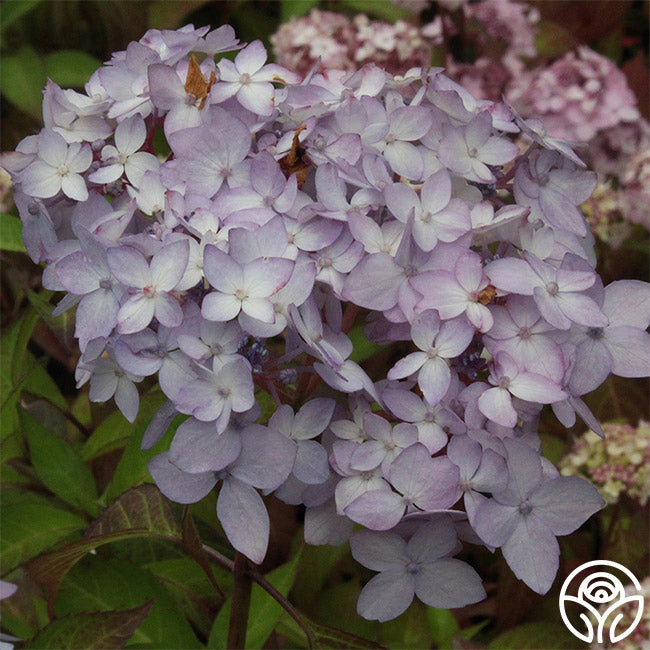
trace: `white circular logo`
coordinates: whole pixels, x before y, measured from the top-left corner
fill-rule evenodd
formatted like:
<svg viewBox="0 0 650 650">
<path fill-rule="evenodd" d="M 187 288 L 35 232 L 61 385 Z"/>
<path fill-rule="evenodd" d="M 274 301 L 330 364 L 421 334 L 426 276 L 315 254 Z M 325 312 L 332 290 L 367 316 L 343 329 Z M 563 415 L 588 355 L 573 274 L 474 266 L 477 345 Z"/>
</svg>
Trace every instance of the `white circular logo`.
<svg viewBox="0 0 650 650">
<path fill-rule="evenodd" d="M 605 560 L 595 560 L 583 564 L 571 572 L 563 584 L 559 598 L 560 613 L 565 624 L 572 634 L 583 641 L 590 643 L 595 640 L 599 643 L 604 643 L 604 635 L 612 643 L 616 643 L 631 634 L 640 621 L 643 611 L 644 598 L 641 594 L 641 585 L 635 576 L 624 566 L 616 562 Z M 586 630 L 581 632 L 568 617 L 566 607 L 571 602 L 573 610 L 577 610 Z M 627 595 L 622 581 L 611 569 L 617 569 L 638 593 Z M 625 615 L 633 620 L 621 630 L 621 622 Z M 580 577 L 583 572 L 587 574 Z"/>
</svg>

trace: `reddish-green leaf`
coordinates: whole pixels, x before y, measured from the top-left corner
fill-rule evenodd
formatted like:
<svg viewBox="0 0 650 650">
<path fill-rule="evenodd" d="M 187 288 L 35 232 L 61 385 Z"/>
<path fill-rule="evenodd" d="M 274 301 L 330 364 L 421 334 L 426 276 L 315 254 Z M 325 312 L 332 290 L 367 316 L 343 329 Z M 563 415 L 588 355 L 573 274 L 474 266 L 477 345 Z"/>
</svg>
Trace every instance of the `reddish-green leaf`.
<svg viewBox="0 0 650 650">
<path fill-rule="evenodd" d="M 152 608 L 154 601 L 150 601 L 136 608 L 118 611 L 79 614 L 68 616 L 53 622 L 42 630 L 27 646 L 31 649 L 78 649 L 93 650 L 123 648 Z"/>
<path fill-rule="evenodd" d="M 54 602 L 54 613 L 57 618 L 92 611 L 114 611 L 138 606 L 155 598 L 155 603 L 147 617 L 131 637 L 129 644 L 141 648 L 164 649 L 168 650 L 196 648 L 200 645 L 189 624 L 172 599 L 151 572 L 130 562 L 89 555 L 73 568 L 61 583 Z"/>
<path fill-rule="evenodd" d="M 60 582 L 73 565 L 87 553 L 99 546 L 112 542 L 132 538 L 153 537 L 180 541 L 181 535 L 180 528 L 169 503 L 154 485 L 144 485 L 128 491 L 104 511 L 100 517 L 91 524 L 83 539 L 37 558 L 30 566 L 30 571 L 34 578 L 49 589 L 51 599 Z"/>
</svg>

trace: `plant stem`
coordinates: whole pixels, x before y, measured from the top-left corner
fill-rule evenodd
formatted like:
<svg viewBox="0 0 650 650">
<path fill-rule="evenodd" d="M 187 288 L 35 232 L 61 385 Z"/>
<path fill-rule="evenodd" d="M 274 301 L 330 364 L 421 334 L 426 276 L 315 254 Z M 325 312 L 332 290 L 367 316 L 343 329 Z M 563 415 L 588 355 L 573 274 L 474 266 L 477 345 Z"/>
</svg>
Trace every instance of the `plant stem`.
<svg viewBox="0 0 650 650">
<path fill-rule="evenodd" d="M 244 649 L 245 645 L 247 625 L 250 606 L 252 584 L 252 580 L 249 570 L 248 559 L 242 553 L 237 552 L 235 558 L 233 569 L 234 581 L 228 636 L 228 648 L 234 650 Z"/>
<path fill-rule="evenodd" d="M 289 616 L 291 616 L 305 633 L 309 649 L 315 647 L 316 640 L 312 631 L 309 625 L 302 617 L 299 611 L 269 582 L 254 568 L 248 565 L 247 570 L 252 580 L 261 587 L 282 606 Z M 207 555 L 208 555 L 226 570 L 234 572 L 235 568 L 235 563 L 231 560 L 214 549 L 204 544 L 201 546 Z"/>
</svg>

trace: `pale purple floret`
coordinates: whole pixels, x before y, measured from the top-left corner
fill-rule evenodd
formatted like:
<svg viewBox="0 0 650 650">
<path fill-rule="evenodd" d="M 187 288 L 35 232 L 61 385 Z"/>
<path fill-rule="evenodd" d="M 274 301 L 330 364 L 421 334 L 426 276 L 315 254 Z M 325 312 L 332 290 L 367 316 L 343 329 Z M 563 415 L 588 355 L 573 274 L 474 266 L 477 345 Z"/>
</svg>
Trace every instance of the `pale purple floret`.
<svg viewBox="0 0 650 650">
<path fill-rule="evenodd" d="M 180 281 L 185 271 L 189 256 L 189 245 L 187 241 L 177 241 L 161 248 L 148 263 L 144 255 L 136 248 L 129 246 L 120 246 L 109 249 L 107 253 L 109 267 L 114 276 L 126 287 L 130 296 L 121 306 L 117 318 L 117 329 L 120 334 L 128 334 L 138 332 L 146 328 L 154 317 L 163 325 L 176 328 L 182 322 L 183 316 L 182 309 L 177 301 L 170 293 Z"/>
<path fill-rule="evenodd" d="M 523 370 L 513 358 L 507 352 L 498 352 L 490 366 L 491 370 L 489 380 L 493 386 L 481 394 L 478 401 L 478 406 L 483 415 L 500 425 L 507 427 L 514 427 L 517 422 L 518 414 L 512 403 L 512 396 L 532 402 L 548 404 L 566 399 L 567 395 L 556 382 L 543 375 Z"/>
<path fill-rule="evenodd" d="M 293 261 L 280 258 L 259 258 L 245 264 L 240 264 L 231 257 L 213 245 L 207 245 L 204 251 L 204 269 L 205 277 L 216 290 L 205 297 L 202 306 L 202 314 L 206 319 L 220 322 L 235 319 L 241 311 L 252 318 L 267 323 L 275 323 L 275 310 L 270 298 L 288 282 L 294 267 Z"/>
<path fill-rule="evenodd" d="M 385 418 L 373 413 L 366 413 L 363 417 L 363 429 L 368 436 L 353 452 L 350 458 L 350 467 L 356 470 L 367 471 L 380 467 L 383 475 L 386 479 L 391 463 L 400 454 L 402 450 L 418 442 L 418 432 L 415 426 L 405 423 L 398 423 L 393 427 Z"/>
<path fill-rule="evenodd" d="M 390 491 L 390 485 L 382 476 L 379 466 L 372 470 L 356 470 L 351 467 L 352 456 L 358 449 L 358 443 L 351 440 L 340 440 L 333 445 L 329 460 L 332 468 L 341 478 L 336 484 L 334 492 L 337 514 L 343 515 L 346 507 L 360 496 L 369 491 Z"/>
<path fill-rule="evenodd" d="M 237 322 L 229 322 L 225 323 L 201 320 L 198 336 L 188 333 L 178 335 L 178 344 L 180 348 L 188 357 L 206 365 L 211 369 L 215 370 L 227 363 L 236 359 L 236 354 L 240 343 L 244 336 L 242 331 Z"/>
<path fill-rule="evenodd" d="M 173 163 L 163 168 L 166 181 L 172 184 L 185 181 L 187 190 L 211 198 L 216 194 L 224 181 L 230 178 L 249 152 L 251 144 L 251 133 L 243 122 L 219 107 L 211 106 L 204 110 L 206 123 L 196 127 L 181 130 L 169 135 L 169 143 L 175 156 Z"/>
<path fill-rule="evenodd" d="M 65 257 L 56 264 L 56 272 L 64 288 L 71 293 L 82 297 L 77 308 L 75 322 L 75 335 L 79 340 L 82 353 L 91 339 L 99 337 L 108 337 L 117 323 L 120 299 L 122 295 L 122 288 L 114 279 L 108 266 L 106 249 L 95 237 L 83 229 L 79 229 L 78 234 L 84 251 L 77 251 Z"/>
<path fill-rule="evenodd" d="M 482 183 L 492 183 L 496 181 L 496 177 L 490 167 L 502 165 L 513 160 L 520 151 L 516 145 L 505 138 L 493 135 L 492 118 L 487 112 L 481 112 L 472 119 L 466 127 L 454 127 L 450 125 L 445 131 L 438 150 L 438 156 L 441 162 L 451 170 L 471 181 Z"/>
<path fill-rule="evenodd" d="M 268 152 L 264 151 L 254 158 L 250 166 L 250 183 L 243 184 L 221 191 L 217 196 L 213 204 L 213 210 L 222 216 L 221 220 L 225 225 L 249 228 L 253 225 L 262 226 L 278 214 L 284 214 L 290 212 L 296 200 L 298 190 L 296 176 L 285 177 L 280 166 Z"/>
<path fill-rule="evenodd" d="M 320 215 L 327 218 L 347 222 L 352 215 L 365 215 L 373 203 L 383 203 L 381 196 L 378 192 L 373 192 L 363 189 L 358 190 L 349 201 L 346 197 L 347 188 L 345 182 L 339 177 L 335 166 L 330 163 L 326 163 L 318 167 L 315 178 L 318 202 L 313 208 Z"/>
<path fill-rule="evenodd" d="M 419 349 L 398 361 L 386 375 L 389 380 L 405 378 L 417 374 L 418 384 L 427 402 L 436 406 L 448 391 L 451 381 L 451 372 L 449 366 L 449 360 L 460 355 L 468 347 L 474 336 L 474 328 L 466 322 L 461 320 L 441 322 L 437 312 L 428 309 L 411 324 L 411 339 Z"/>
<path fill-rule="evenodd" d="M 102 148 L 101 159 L 104 164 L 97 170 L 88 175 L 89 180 L 96 183 L 106 184 L 115 181 L 124 174 L 132 185 L 139 186 L 143 176 L 148 170 L 155 170 L 160 166 L 160 162 L 153 154 L 139 150 L 146 140 L 146 127 L 144 121 L 138 114 L 123 121 L 117 126 L 114 137 L 115 145 L 107 145 Z"/>
<path fill-rule="evenodd" d="M 553 478 L 544 475 L 539 454 L 525 444 L 516 440 L 505 440 L 504 444 L 507 450 L 508 484 L 505 490 L 495 493 L 492 499 L 485 500 L 479 507 L 475 517 L 474 528 L 486 543 L 496 547 L 501 547 L 504 557 L 517 577 L 538 593 L 543 594 L 550 589 L 558 569 L 560 551 L 556 536 L 569 534 L 578 528 L 593 514 L 604 506 L 604 501 L 595 488 L 584 479 L 557 475 Z"/>
<path fill-rule="evenodd" d="M 524 295 L 532 295 L 541 314 L 548 323 L 561 330 L 569 329 L 572 323 L 594 327 L 606 327 L 608 320 L 593 299 L 582 292 L 594 285 L 597 275 L 591 271 L 576 271 L 563 268 L 557 268 L 528 253 L 524 253 L 524 259 L 510 258 L 499 259 L 489 263 L 485 268 L 485 272 L 494 286 L 501 291 Z"/>
<path fill-rule="evenodd" d="M 184 385 L 195 378 L 191 365 L 190 359 L 179 349 L 176 332 L 160 325 L 156 333 L 148 328 L 136 333 L 122 336 L 115 344 L 115 357 L 122 368 L 134 374 L 146 376 L 158 373 L 158 379 L 163 392 L 171 399 L 175 399 Z"/>
<path fill-rule="evenodd" d="M 298 75 L 276 64 L 265 64 L 267 59 L 267 53 L 261 41 L 257 40 L 251 43 L 239 52 L 233 62 L 222 58 L 218 64 L 220 79 L 211 92 L 211 100 L 217 104 L 229 98 L 235 96 L 237 100 L 243 107 L 260 116 L 270 116 L 274 108 L 274 88 L 272 82 L 279 81 L 286 83 L 296 83 L 301 79 Z"/>
<path fill-rule="evenodd" d="M 544 375 L 556 381 L 561 381 L 567 368 L 567 363 L 559 343 L 562 337 L 555 328 L 543 319 L 534 301 L 528 296 L 509 296 L 506 306 L 496 306 L 491 309 L 495 323 L 484 340 L 487 348 L 493 356 L 499 351 L 506 351 L 513 359 L 518 359 L 526 370 Z"/>
<path fill-rule="evenodd" d="M 134 383 L 141 381 L 143 377 L 124 371 L 111 357 L 100 357 L 88 363 L 88 368 L 91 372 L 89 397 L 92 402 L 104 402 L 113 397 L 117 406 L 129 422 L 134 422 L 139 409 L 139 395 Z"/>
<path fill-rule="evenodd" d="M 69 198 L 76 201 L 85 201 L 88 197 L 88 191 L 84 180 L 80 174 L 88 169 L 92 161 L 92 153 L 89 144 L 73 143 L 68 145 L 61 135 L 51 130 L 43 129 L 38 137 L 38 157 L 21 172 L 20 177 L 23 191 L 34 198 L 47 198 L 54 197 L 61 191 Z"/>
<path fill-rule="evenodd" d="M 468 320 L 475 328 L 484 333 L 490 330 L 493 324 L 493 319 L 489 308 L 481 302 L 482 298 L 482 292 L 488 287 L 489 279 L 484 273 L 480 257 L 470 250 L 459 257 L 455 263 L 453 271 L 439 270 L 426 272 L 410 279 L 411 286 L 424 297 L 417 303 L 417 310 L 436 309 L 443 320 L 452 319 L 464 313 Z"/>
<path fill-rule="evenodd" d="M 366 490 L 344 508 L 345 514 L 351 519 L 373 530 L 388 530 L 396 526 L 405 514 L 416 511 L 427 511 L 448 508 L 456 502 L 459 477 L 458 468 L 445 456 L 432 458 L 425 446 L 420 443 L 415 443 L 402 451 L 390 465 L 387 478 L 394 491 L 387 489 Z"/>
<path fill-rule="evenodd" d="M 413 224 L 412 216 L 407 224 L 395 256 L 384 252 L 373 253 L 365 256 L 347 277 L 342 290 L 342 297 L 364 307 L 376 310 L 401 312 L 403 321 L 413 314 L 414 308 L 419 299 L 419 295 L 411 285 L 410 281 L 426 270 L 430 264 L 431 253 L 422 251 L 412 240 Z M 398 320 L 397 313 L 391 320 Z"/>
<path fill-rule="evenodd" d="M 94 98 L 70 89 L 63 90 L 49 78 L 43 94 L 43 120 L 45 127 L 59 133 L 68 143 L 77 142 L 91 142 L 109 137 L 114 130 L 105 118 L 104 114 L 108 107 L 108 102 L 98 97 Z"/>
<path fill-rule="evenodd" d="M 318 442 L 313 439 L 322 433 L 328 426 L 334 410 L 335 402 L 327 398 L 318 398 L 305 403 L 296 414 L 288 405 L 280 405 L 269 420 L 268 427 L 278 431 L 287 437 L 295 447 L 295 457 L 292 469 L 292 475 L 301 482 L 307 484 L 317 484 L 325 482 L 329 476 L 328 454 L 325 448 Z"/>
<path fill-rule="evenodd" d="M 147 70 L 150 94 L 153 104 L 161 114 L 165 114 L 164 131 L 167 136 L 182 129 L 199 126 L 201 122 L 200 110 L 205 98 L 198 98 L 192 94 L 187 92 L 178 72 L 171 67 L 162 63 L 149 66 Z M 207 69 L 202 71 L 205 78 L 210 78 L 210 74 Z M 204 62 L 212 63 L 211 68 L 214 71 L 214 62 L 208 58 Z"/>
<path fill-rule="evenodd" d="M 424 604 L 443 609 L 459 607 L 482 600 L 486 596 L 479 577 L 470 566 L 463 562 L 450 557 L 459 547 L 454 525 L 449 517 L 440 517 L 433 522 L 423 525 L 407 542 L 396 533 L 388 532 L 359 531 L 354 534 L 350 541 L 353 556 L 359 563 L 379 573 L 363 588 L 356 610 L 365 618 L 383 622 L 396 617 L 407 609 L 415 594 Z"/>
<path fill-rule="evenodd" d="M 452 184 L 451 177 L 446 169 L 441 169 L 427 178 L 420 191 L 420 196 L 409 186 L 403 183 L 396 183 L 386 188 L 385 193 L 387 206 L 399 221 L 406 223 L 411 215 L 414 214 L 413 231 L 413 239 L 423 251 L 431 251 L 439 241 L 450 242 L 455 241 L 471 229 L 471 225 L 468 206 L 460 199 L 452 197 Z"/>
<path fill-rule="evenodd" d="M 415 424 L 418 430 L 418 441 L 425 445 L 431 454 L 433 454 L 443 448 L 447 442 L 448 433 L 461 434 L 466 431 L 466 425 L 452 410 L 443 404 L 431 405 L 411 391 L 402 388 L 390 387 L 383 390 L 382 399 L 391 412 L 403 421 Z"/>
<path fill-rule="evenodd" d="M 230 419 L 230 415 L 232 411 L 241 413 L 251 408 L 255 402 L 253 384 L 250 365 L 243 357 L 239 357 L 233 361 L 227 363 L 213 371 L 198 366 L 194 369 L 198 377 L 181 389 L 176 400 L 179 411 L 189 414 L 202 421 L 215 421 L 218 433 L 224 431 Z"/>
<path fill-rule="evenodd" d="M 241 442 L 241 449 L 235 460 L 218 471 L 190 473 L 178 469 L 170 460 L 171 452 L 165 452 L 153 458 L 148 464 L 148 468 L 162 492 L 172 500 L 182 503 L 194 503 L 208 494 L 219 480 L 223 480 L 217 502 L 217 514 L 227 536 L 234 548 L 243 553 L 258 565 L 264 558 L 268 544 L 270 525 L 265 505 L 256 489 L 273 490 L 283 483 L 291 469 L 290 441 L 283 435 L 253 423 L 238 434 Z"/>
<path fill-rule="evenodd" d="M 387 114 L 388 131 L 381 141 L 374 144 L 381 151 L 395 173 L 412 180 L 420 180 L 423 170 L 423 161 L 414 143 L 424 136 L 431 126 L 432 120 L 431 112 L 426 106 L 398 106 Z"/>
<path fill-rule="evenodd" d="M 506 487 L 508 476 L 505 459 L 491 448 L 483 449 L 479 443 L 466 435 L 452 436 L 447 449 L 448 457 L 460 469 L 460 474 L 457 497 L 463 496 L 464 503 L 469 522 L 473 525 L 478 507 L 487 497 L 483 494 L 502 492 Z"/>
<path fill-rule="evenodd" d="M 531 153 L 530 157 L 520 160 L 517 164 L 513 186 L 513 193 L 516 201 L 519 205 L 531 207 L 530 222 L 538 219 L 551 225 L 559 231 L 564 230 L 584 238 L 587 231 L 584 218 L 577 206 L 589 198 L 595 188 L 597 181 L 595 173 L 576 169 L 571 162 L 558 153 L 551 151 L 538 150 Z"/>
<path fill-rule="evenodd" d="M 605 327 L 574 328 L 570 339 L 576 346 L 576 359 L 572 372 L 570 386 L 579 390 L 579 394 L 584 394 L 598 387 L 610 373 L 625 377 L 646 377 L 650 369 L 650 334 L 646 331 L 650 323 L 650 290 L 645 282 L 634 280 L 619 280 L 605 287 L 602 309 L 610 324 Z"/>
</svg>

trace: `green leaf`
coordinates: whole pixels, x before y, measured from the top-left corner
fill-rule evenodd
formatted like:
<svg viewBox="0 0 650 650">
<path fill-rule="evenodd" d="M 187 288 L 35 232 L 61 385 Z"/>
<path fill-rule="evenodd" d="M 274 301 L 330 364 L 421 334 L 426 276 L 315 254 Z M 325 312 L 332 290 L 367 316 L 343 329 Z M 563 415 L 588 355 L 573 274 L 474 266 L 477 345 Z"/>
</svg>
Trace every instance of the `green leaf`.
<svg viewBox="0 0 650 650">
<path fill-rule="evenodd" d="M 0 439 L 4 439 L 15 432 L 19 425 L 18 408 L 22 390 L 39 397 L 43 397 L 64 412 L 67 408 L 67 402 L 59 388 L 43 366 L 38 362 L 30 352 L 26 351 L 22 366 L 23 376 L 18 378 L 18 383 L 2 394 L 4 399 L 0 412 Z"/>
<path fill-rule="evenodd" d="M 21 385 L 21 389 L 36 396 L 43 397 L 60 409 L 65 412 L 68 408 L 68 404 L 66 400 L 58 386 L 44 366 L 37 362 L 28 351 L 28 358 L 33 364 L 33 368 L 25 378 Z"/>
<path fill-rule="evenodd" d="M 124 447 L 132 439 L 136 439 L 138 445 L 144 431 L 155 412 L 165 400 L 163 394 L 159 392 L 143 395 L 141 400 L 139 413 L 134 423 L 130 423 L 121 412 L 115 411 L 99 424 L 84 444 L 81 455 L 84 460 L 91 460 L 111 451 Z"/>
<path fill-rule="evenodd" d="M 25 374 L 25 368 L 24 359 L 27 354 L 27 344 L 40 315 L 32 309 L 27 309 L 22 316 L 8 327 L 0 340 L 0 392 L 4 399 L 8 394 L 21 380 Z"/>
<path fill-rule="evenodd" d="M 373 356 L 384 348 L 386 346 L 381 346 L 367 339 L 363 331 L 363 325 L 357 325 L 351 328 L 349 335 L 353 345 L 353 350 L 349 358 L 357 363 L 361 363 Z"/>
<path fill-rule="evenodd" d="M 46 82 L 46 74 L 42 59 L 30 45 L 24 44 L 16 53 L 3 55 L 0 59 L 0 91 L 7 99 L 29 114 L 37 119 L 42 119 L 42 91 Z"/>
<path fill-rule="evenodd" d="M 293 17 L 299 17 L 308 14 L 312 9 L 318 5 L 318 0 L 282 0 L 281 9 L 281 22 L 288 22 Z"/>
<path fill-rule="evenodd" d="M 292 588 L 292 595 L 296 605 L 306 611 L 311 611 L 318 599 L 321 591 L 334 568 L 342 558 L 348 556 L 350 550 L 346 545 L 332 546 L 319 546 L 305 545 L 302 552 L 295 582 Z"/>
<path fill-rule="evenodd" d="M 44 64 L 46 75 L 56 83 L 63 87 L 83 87 L 90 77 L 102 64 L 98 59 L 83 52 L 74 50 L 59 50 L 44 57 Z"/>
<path fill-rule="evenodd" d="M 454 637 L 459 633 L 460 629 L 459 625 L 455 617 L 451 611 L 446 609 L 439 609 L 428 607 L 426 612 L 426 616 L 429 626 L 432 638 L 439 648 L 451 648 Z"/>
<path fill-rule="evenodd" d="M 26 252 L 22 237 L 22 222 L 18 217 L 8 214 L 0 214 L 0 250 L 19 252 Z"/>
<path fill-rule="evenodd" d="M 62 650 L 82 648 L 86 650 L 110 650 L 124 647 L 135 631 L 147 616 L 154 604 L 152 600 L 138 607 L 126 610 L 72 615 L 53 622 L 42 630 L 30 643 L 27 647 L 31 649 L 47 649 L 56 648 Z"/>
<path fill-rule="evenodd" d="M 336 621 L 336 626 L 343 628 L 343 631 L 362 638 L 379 639 L 380 626 L 377 622 L 364 619 L 359 616 L 350 616 L 349 612 L 355 612 L 359 595 L 361 590 L 361 582 L 357 576 L 352 580 L 336 583 L 322 590 L 315 611 L 315 617 L 320 621 Z"/>
<path fill-rule="evenodd" d="M 156 600 L 146 618 L 131 637 L 129 645 L 153 648 L 197 648 L 201 646 L 182 614 L 177 610 L 173 601 L 150 572 L 129 562 L 89 556 L 81 563 L 74 567 L 62 582 L 54 601 L 54 613 L 57 618 L 86 611 L 108 611 L 136 606 Z"/>
<path fill-rule="evenodd" d="M 356 650 L 376 648 L 380 649 L 385 647 L 375 642 L 333 627 L 327 626 L 316 622 L 303 615 L 302 619 L 310 628 L 316 641 L 315 647 L 319 650 L 338 649 L 345 649 Z M 305 641 L 305 633 L 293 618 L 284 612 L 277 626 L 277 631 L 287 636 L 291 643 L 290 647 L 303 648 L 308 647 Z"/>
<path fill-rule="evenodd" d="M 0 511 L 0 557 L 2 561 L 2 573 L 6 573 L 19 565 L 61 542 L 66 540 L 85 528 L 87 522 L 79 516 L 56 506 L 50 500 L 33 493 L 4 488 L 2 504 Z"/>
<path fill-rule="evenodd" d="M 389 648 L 401 649 L 412 648 L 416 649 L 429 647 L 431 643 L 431 636 L 427 623 L 426 610 L 431 609 L 416 600 L 399 616 L 392 620 L 385 623 L 381 626 L 381 642 Z M 452 647 L 438 644 L 439 648 Z"/>
<path fill-rule="evenodd" d="M 42 0 L 5 0 L 0 5 L 0 29 L 4 34 L 4 30 L 21 17 L 29 12 L 39 4 L 41 4 Z"/>
<path fill-rule="evenodd" d="M 50 593 L 54 592 L 65 575 L 84 555 L 98 547 L 113 542 L 133 538 L 153 537 L 181 541 L 181 531 L 169 502 L 154 485 L 144 485 L 128 491 L 107 508 L 87 529 L 84 538 L 38 558 L 31 563 L 30 572 L 35 579 L 49 589 Z"/>
<path fill-rule="evenodd" d="M 545 622 L 529 623 L 518 626 L 503 633 L 491 641 L 488 646 L 492 650 L 525 650 L 549 647 L 549 640 L 552 639 L 552 648 L 557 649 L 575 650 L 577 642 L 575 638 L 564 625 Z"/>
<path fill-rule="evenodd" d="M 262 648 L 265 642 L 277 625 L 284 610 L 280 604 L 258 585 L 254 584 L 252 588 L 250 609 L 245 648 Z M 275 569 L 265 577 L 283 596 L 287 596 L 294 581 L 300 557 L 300 552 L 291 561 Z M 231 599 L 227 600 L 214 622 L 207 646 L 209 648 L 226 648 L 231 604 Z"/>
<path fill-rule="evenodd" d="M 48 489 L 65 502 L 73 506 L 84 510 L 95 517 L 99 514 L 98 495 L 94 478 L 89 468 L 75 449 L 64 440 L 46 429 L 23 409 L 20 415 L 21 422 L 26 434 L 30 452 L 31 461 L 37 475 Z"/>
<path fill-rule="evenodd" d="M 198 564 L 190 558 L 172 558 L 146 564 L 146 568 L 153 573 L 159 582 L 164 586 L 179 608 L 195 628 L 200 631 L 206 639 L 209 635 L 216 612 L 216 608 L 222 601 L 204 572 Z M 222 589 L 229 592 L 232 588 L 232 574 L 212 563 L 211 567 Z"/>
</svg>

